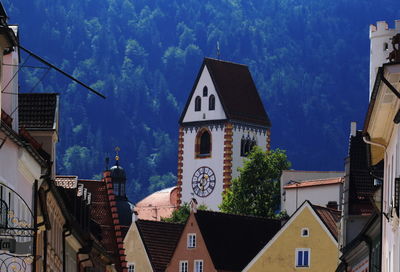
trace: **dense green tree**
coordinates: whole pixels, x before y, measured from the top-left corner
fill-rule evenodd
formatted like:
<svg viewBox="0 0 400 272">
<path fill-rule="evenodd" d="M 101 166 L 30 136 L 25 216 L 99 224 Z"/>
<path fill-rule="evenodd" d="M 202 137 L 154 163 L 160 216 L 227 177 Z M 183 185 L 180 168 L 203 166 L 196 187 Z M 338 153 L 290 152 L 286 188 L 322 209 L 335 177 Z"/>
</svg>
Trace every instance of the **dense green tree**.
<svg viewBox="0 0 400 272">
<path fill-rule="evenodd" d="M 190 207 L 188 203 L 185 203 L 178 208 L 178 209 L 173 212 L 171 217 L 169 218 L 162 218 L 162 221 L 166 222 L 181 223 L 185 223 L 187 220 L 190 214 Z M 196 208 L 199 210 L 207 210 L 207 207 L 204 205 L 200 205 Z"/>
<path fill-rule="evenodd" d="M 255 147 L 245 160 L 243 168 L 239 168 L 239 177 L 234 179 L 230 188 L 223 196 L 223 201 L 220 207 L 221 211 L 237 214 L 241 214 L 259 216 L 271 218 L 275 217 L 279 207 L 280 200 L 279 181 L 282 171 L 289 168 L 290 164 L 284 151 L 278 149 L 264 152 L 259 147 Z"/>
</svg>

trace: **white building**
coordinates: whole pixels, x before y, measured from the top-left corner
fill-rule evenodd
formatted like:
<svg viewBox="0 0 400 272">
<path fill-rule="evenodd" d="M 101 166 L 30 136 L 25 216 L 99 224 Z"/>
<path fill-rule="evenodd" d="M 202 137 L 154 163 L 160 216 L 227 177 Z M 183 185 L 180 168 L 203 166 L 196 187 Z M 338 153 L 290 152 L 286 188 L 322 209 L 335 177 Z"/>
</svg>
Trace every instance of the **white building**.
<svg viewBox="0 0 400 272">
<path fill-rule="evenodd" d="M 265 150 L 270 148 L 270 121 L 265 111 L 257 90 L 247 66 L 213 59 L 205 58 L 201 67 L 194 85 L 180 119 L 178 150 L 178 204 L 191 201 L 192 196 L 196 198 L 199 205 L 203 204 L 216 211 L 222 200 L 222 195 L 231 183 L 231 179 L 238 176 L 237 168 L 243 165 L 243 160 L 251 148 L 256 145 Z"/>
<path fill-rule="evenodd" d="M 311 180 L 306 180 L 299 182 L 291 182 L 283 186 L 283 205 L 281 209 L 286 211 L 289 216 L 290 216 L 300 207 L 303 202 L 307 200 L 311 202 L 316 205 L 322 206 L 338 210 L 340 202 L 341 197 L 344 178 L 342 177 L 333 177 L 335 178 L 330 178 Z"/>
<path fill-rule="evenodd" d="M 386 54 L 400 58 L 399 43 L 394 50 L 392 46 L 392 40 L 396 41 L 400 36 L 394 36 L 400 32 L 400 23 L 396 20 L 396 29 L 388 29 L 387 24 L 383 22 L 378 22 L 377 26 L 371 26 L 370 30 L 371 44 L 371 67 L 379 67 L 374 69 L 376 76 L 372 75 L 371 82 L 374 82 L 370 98 L 370 102 L 367 115 L 364 126 L 365 141 L 370 144 L 370 161 L 371 165 L 375 165 L 383 160 L 384 164 L 384 170 L 382 200 L 382 265 L 381 271 L 400 271 L 400 235 L 399 231 L 400 163 L 400 133 L 399 126 L 400 116 L 399 112 L 400 108 L 400 65 L 398 60 L 390 63 L 382 57 L 382 50 L 386 47 L 385 43 L 390 41 Z"/>
</svg>

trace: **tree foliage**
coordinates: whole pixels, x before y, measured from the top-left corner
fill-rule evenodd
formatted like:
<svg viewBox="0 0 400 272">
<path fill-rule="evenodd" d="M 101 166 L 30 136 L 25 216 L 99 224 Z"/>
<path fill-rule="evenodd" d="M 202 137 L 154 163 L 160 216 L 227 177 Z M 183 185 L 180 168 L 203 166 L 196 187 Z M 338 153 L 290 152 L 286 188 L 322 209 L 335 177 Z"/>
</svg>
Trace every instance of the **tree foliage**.
<svg viewBox="0 0 400 272">
<path fill-rule="evenodd" d="M 245 160 L 243 168 L 239 168 L 240 173 L 238 178 L 233 179 L 231 187 L 223 197 L 223 201 L 219 208 L 223 211 L 231 213 L 261 216 L 271 218 L 275 217 L 280 203 L 280 190 L 279 182 L 282 171 L 289 168 L 290 164 L 284 151 L 278 149 L 270 151 L 262 151 L 259 147 L 255 147 Z"/>
<path fill-rule="evenodd" d="M 168 218 L 162 218 L 162 221 L 166 222 L 181 223 L 185 223 L 187 220 L 190 214 L 190 207 L 188 203 L 184 203 L 184 204 L 180 206 L 177 210 L 173 211 L 172 216 Z M 203 205 L 199 205 L 197 208 L 199 210 L 207 210 L 207 206 Z"/>
</svg>

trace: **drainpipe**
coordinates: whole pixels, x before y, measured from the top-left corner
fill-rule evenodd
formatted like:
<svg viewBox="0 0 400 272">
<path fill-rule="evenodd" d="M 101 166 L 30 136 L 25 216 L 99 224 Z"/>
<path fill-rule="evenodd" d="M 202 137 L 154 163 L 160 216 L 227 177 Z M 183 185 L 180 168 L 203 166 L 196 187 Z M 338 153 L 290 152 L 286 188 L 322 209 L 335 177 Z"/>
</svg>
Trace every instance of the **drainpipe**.
<svg viewBox="0 0 400 272">
<path fill-rule="evenodd" d="M 33 259 L 32 272 L 36 272 L 37 252 L 37 234 L 38 230 L 37 221 L 37 206 L 38 180 L 35 179 L 34 184 L 34 200 L 33 207 L 34 205 L 33 218 L 34 233 L 33 246 Z M 0 147 L 1 149 L 1 145 Z"/>
<path fill-rule="evenodd" d="M 66 237 L 70 236 L 71 234 L 72 236 L 72 232 L 65 226 L 64 225 L 64 229 L 62 233 L 63 237 L 62 241 L 63 255 L 63 272 L 66 272 L 66 254 L 65 250 L 66 246 Z M 66 233 L 69 232 L 68 234 Z"/>
<path fill-rule="evenodd" d="M 383 260 L 382 256 L 383 248 L 383 227 L 382 218 L 381 216 L 380 221 L 380 264 L 380 271 L 382 268 L 382 264 Z M 367 139 L 366 136 L 363 136 L 363 141 L 368 144 L 376 146 L 384 149 L 384 154 L 386 160 L 387 158 L 387 146 L 379 143 L 373 142 Z M 381 197 L 381 211 L 380 215 L 382 216 L 382 213 L 386 218 L 386 216 L 383 211 L 383 196 L 384 192 L 383 188 L 384 182 L 382 182 Z"/>
</svg>

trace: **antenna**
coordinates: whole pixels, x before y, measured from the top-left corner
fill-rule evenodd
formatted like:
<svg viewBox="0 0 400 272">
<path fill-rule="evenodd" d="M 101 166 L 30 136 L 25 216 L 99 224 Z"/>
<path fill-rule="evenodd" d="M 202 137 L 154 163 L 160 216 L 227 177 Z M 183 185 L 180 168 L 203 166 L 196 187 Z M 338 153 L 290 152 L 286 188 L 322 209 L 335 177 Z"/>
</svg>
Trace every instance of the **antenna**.
<svg viewBox="0 0 400 272">
<path fill-rule="evenodd" d="M 116 154 L 115 159 L 118 166 L 119 160 L 119 153 L 120 149 L 117 145 L 115 148 Z"/>
<path fill-rule="evenodd" d="M 219 61 L 220 57 L 220 45 L 218 40 L 217 42 L 216 48 L 217 50 L 217 58 Z"/>
</svg>

